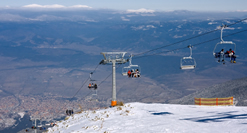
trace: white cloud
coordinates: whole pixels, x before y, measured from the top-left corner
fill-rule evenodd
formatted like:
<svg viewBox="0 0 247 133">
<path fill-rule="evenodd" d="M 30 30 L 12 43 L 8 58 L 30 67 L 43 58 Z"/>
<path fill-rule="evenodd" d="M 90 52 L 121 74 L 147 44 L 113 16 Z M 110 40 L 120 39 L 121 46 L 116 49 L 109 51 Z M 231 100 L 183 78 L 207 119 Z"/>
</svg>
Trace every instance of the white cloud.
<svg viewBox="0 0 247 133">
<path fill-rule="evenodd" d="M 155 11 L 154 10 L 150 10 L 143 8 L 137 10 L 133 10 L 131 9 L 127 10 L 127 13 L 154 13 Z"/>
<path fill-rule="evenodd" d="M 35 4 L 32 4 L 23 6 L 25 8 L 78 8 L 76 9 L 81 8 L 92 8 L 92 7 L 85 5 L 75 5 L 67 7 L 62 5 L 57 4 L 49 5 L 43 5 Z"/>
<path fill-rule="evenodd" d="M 247 10 L 237 10 L 237 12 L 247 12 Z"/>
<path fill-rule="evenodd" d="M 29 4 L 31 5 L 26 5 L 22 7 L 31 8 L 65 8 L 65 6 L 56 4 L 50 5 L 43 5 L 33 4 Z"/>
<path fill-rule="evenodd" d="M 12 14 L 6 13 L 8 14 L 1 13 L 0 16 L 0 21 L 24 21 L 27 19 L 19 15 Z"/>
<path fill-rule="evenodd" d="M 70 8 L 92 8 L 92 7 L 85 5 L 75 5 L 73 6 L 68 7 Z"/>
<path fill-rule="evenodd" d="M 142 25 L 137 27 L 134 26 L 130 27 L 134 30 L 149 30 L 151 28 L 156 28 L 156 27 L 152 25 L 148 25 L 144 26 L 146 25 Z"/>
</svg>

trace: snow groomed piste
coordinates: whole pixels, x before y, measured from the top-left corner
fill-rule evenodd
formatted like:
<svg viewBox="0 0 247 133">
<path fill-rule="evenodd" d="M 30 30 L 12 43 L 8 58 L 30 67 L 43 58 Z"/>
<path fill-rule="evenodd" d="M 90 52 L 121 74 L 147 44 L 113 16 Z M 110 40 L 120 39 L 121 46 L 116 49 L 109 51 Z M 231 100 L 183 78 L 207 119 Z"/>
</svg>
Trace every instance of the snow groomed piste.
<svg viewBox="0 0 247 133">
<path fill-rule="evenodd" d="M 210 133 L 247 133 L 247 107 L 225 106 L 208 106 L 186 105 L 162 104 L 155 104 L 133 103 L 128 103 L 123 106 L 116 106 L 116 107 L 92 111 L 85 111 L 79 114 L 76 114 L 70 117 L 68 120 L 57 123 L 57 126 L 48 129 L 48 133 L 96 133 L 142 133 Z"/>
</svg>

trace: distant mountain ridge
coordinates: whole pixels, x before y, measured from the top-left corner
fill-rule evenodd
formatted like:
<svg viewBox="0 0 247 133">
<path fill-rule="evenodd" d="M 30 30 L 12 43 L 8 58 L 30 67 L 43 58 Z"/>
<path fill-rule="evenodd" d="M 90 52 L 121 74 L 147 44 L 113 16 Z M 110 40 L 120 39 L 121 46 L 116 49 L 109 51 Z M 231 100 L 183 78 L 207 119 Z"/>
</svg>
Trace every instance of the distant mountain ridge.
<svg viewBox="0 0 247 133">
<path fill-rule="evenodd" d="M 223 83 L 212 86 L 198 91 L 189 95 L 188 95 L 176 100 L 172 100 L 168 103 L 177 104 L 189 104 L 193 105 L 194 103 L 194 99 L 195 97 L 200 98 L 214 98 L 219 97 L 217 98 L 224 97 L 229 97 L 233 96 L 238 102 L 236 106 L 247 106 L 247 77 L 245 78 L 244 78 L 233 80 Z"/>
</svg>

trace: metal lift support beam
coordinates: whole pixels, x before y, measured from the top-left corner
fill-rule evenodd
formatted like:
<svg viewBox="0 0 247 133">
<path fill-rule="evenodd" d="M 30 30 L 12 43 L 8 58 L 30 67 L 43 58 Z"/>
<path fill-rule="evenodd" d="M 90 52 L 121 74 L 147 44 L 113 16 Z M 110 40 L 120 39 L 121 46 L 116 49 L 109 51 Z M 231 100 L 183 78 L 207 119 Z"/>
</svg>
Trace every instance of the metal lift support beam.
<svg viewBox="0 0 247 133">
<path fill-rule="evenodd" d="M 32 116 L 30 120 L 33 121 L 35 121 L 35 125 L 34 125 L 36 128 L 35 130 L 34 128 L 35 132 L 36 133 L 37 133 L 37 128 L 36 120 L 41 120 L 38 118 L 32 118 Z"/>
<path fill-rule="evenodd" d="M 124 57 L 127 52 L 104 52 L 100 53 L 104 56 L 104 59 L 99 63 L 104 65 L 107 64 L 112 64 L 112 97 L 111 106 L 115 106 L 117 105 L 116 96 L 116 63 L 119 64 L 123 64 L 129 61 L 125 59 L 124 58 Z"/>
</svg>

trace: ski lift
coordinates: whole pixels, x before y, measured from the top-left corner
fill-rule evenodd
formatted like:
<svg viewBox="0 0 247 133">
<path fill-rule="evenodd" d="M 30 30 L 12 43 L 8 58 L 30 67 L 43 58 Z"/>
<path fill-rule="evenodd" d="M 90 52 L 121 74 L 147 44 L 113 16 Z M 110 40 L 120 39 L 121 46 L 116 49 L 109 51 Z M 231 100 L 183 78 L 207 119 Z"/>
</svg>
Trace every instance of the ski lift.
<svg viewBox="0 0 247 133">
<path fill-rule="evenodd" d="M 187 47 L 190 48 L 190 56 L 188 57 L 183 57 L 181 60 L 180 65 L 180 69 L 184 70 L 187 69 L 194 69 L 196 67 L 196 63 L 195 59 L 191 57 L 192 55 L 192 46 L 190 45 Z"/>
<path fill-rule="evenodd" d="M 54 120 L 54 118 L 50 120 L 50 126 L 52 127 L 56 125 L 56 120 Z"/>
<path fill-rule="evenodd" d="M 52 122 L 48 121 L 45 121 L 45 126 L 50 126 L 51 124 L 50 123 Z"/>
<path fill-rule="evenodd" d="M 93 72 L 91 72 L 90 75 L 90 82 L 88 86 L 88 87 L 91 91 L 92 88 L 94 92 L 92 95 L 91 94 L 90 101 L 98 101 L 98 97 L 97 93 L 98 85 L 95 83 L 93 82 L 97 80 L 93 80 L 92 77 Z"/>
<path fill-rule="evenodd" d="M 98 99 L 97 90 L 95 90 L 93 94 L 91 96 L 90 101 L 98 101 Z"/>
<path fill-rule="evenodd" d="M 42 127 L 43 125 L 42 124 L 42 120 L 40 118 L 39 122 L 40 121 L 38 125 L 36 126 L 38 127 Z"/>
<path fill-rule="evenodd" d="M 32 120 L 32 126 L 35 126 L 35 120 L 32 119 L 31 122 Z"/>
<path fill-rule="evenodd" d="M 90 75 L 90 82 L 88 86 L 89 90 L 90 89 L 94 88 L 92 89 L 97 90 L 98 86 L 96 83 L 93 82 L 97 80 L 93 80 L 92 77 L 93 72 L 91 72 Z"/>
<path fill-rule="evenodd" d="M 30 116 L 30 120 L 32 121 L 32 127 L 30 128 L 35 129 L 37 128 L 37 122 L 36 124 L 37 120 L 41 120 L 40 119 L 36 117 L 37 118 Z"/>
<path fill-rule="evenodd" d="M 231 41 L 224 41 L 222 37 L 223 31 L 227 26 L 228 25 L 225 25 L 221 26 L 221 41 L 216 44 L 214 50 L 213 49 L 213 54 L 215 58 L 220 58 L 221 55 L 220 52 L 216 52 L 217 49 L 220 45 L 220 50 L 217 51 L 220 51 L 222 49 L 232 49 L 235 53 L 236 51 L 236 44 Z M 230 58 L 231 60 L 231 58 L 228 54 L 224 54 L 225 58 Z"/>
<path fill-rule="evenodd" d="M 135 78 L 140 77 L 141 73 L 141 67 L 137 65 L 132 65 L 132 55 L 130 55 L 130 57 L 128 61 L 129 61 L 129 66 L 125 67 L 122 68 L 122 75 L 124 76 L 135 77 L 137 77 Z"/>
</svg>

